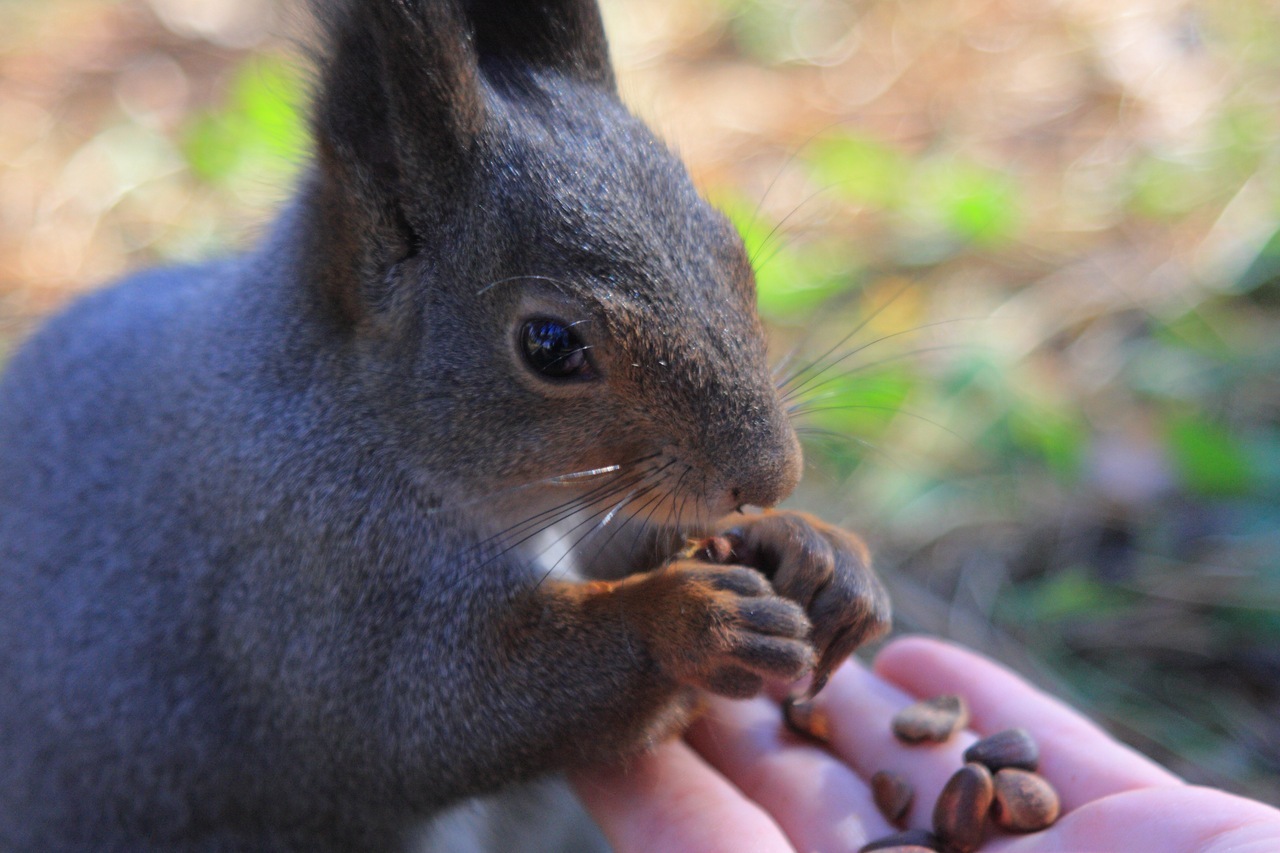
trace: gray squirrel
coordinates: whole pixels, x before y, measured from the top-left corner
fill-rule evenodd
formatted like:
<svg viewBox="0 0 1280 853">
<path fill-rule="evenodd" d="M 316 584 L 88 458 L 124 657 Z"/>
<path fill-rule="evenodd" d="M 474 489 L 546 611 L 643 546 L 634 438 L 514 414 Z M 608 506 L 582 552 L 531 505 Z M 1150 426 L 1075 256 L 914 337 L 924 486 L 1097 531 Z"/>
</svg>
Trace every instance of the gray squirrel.
<svg viewBox="0 0 1280 853">
<path fill-rule="evenodd" d="M 771 678 L 824 677 L 857 646 L 888 629 L 888 600 L 857 537 L 804 514 L 770 510 L 743 516 L 743 506 L 774 507 L 800 479 L 801 452 L 767 365 L 751 267 L 733 227 L 698 196 L 681 164 L 619 101 L 594 0 L 346 0 L 317 6 L 326 33 L 313 114 L 315 155 L 293 198 L 256 250 L 205 266 L 147 271 L 72 304 L 14 354 L 0 383 L 0 851 L 391 851 L 409 848 L 415 827 L 458 802 L 585 763 L 623 759 L 683 730 L 704 692 L 751 697 Z"/>
</svg>

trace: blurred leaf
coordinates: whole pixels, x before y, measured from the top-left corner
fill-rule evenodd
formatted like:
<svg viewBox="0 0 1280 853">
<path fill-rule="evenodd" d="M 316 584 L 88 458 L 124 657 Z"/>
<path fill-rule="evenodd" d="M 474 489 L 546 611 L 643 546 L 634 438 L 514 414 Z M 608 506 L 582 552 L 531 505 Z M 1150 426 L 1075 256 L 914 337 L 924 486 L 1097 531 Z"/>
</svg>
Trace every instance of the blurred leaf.
<svg viewBox="0 0 1280 853">
<path fill-rule="evenodd" d="M 860 268 L 847 241 L 830 240 L 797 248 L 791 246 L 783 224 L 762 221 L 757 207 L 730 193 L 712 193 L 715 203 L 738 229 L 756 273 L 758 310 L 765 319 L 786 322 L 806 317 L 834 296 L 857 289 L 860 277 Z"/>
<path fill-rule="evenodd" d="M 1217 608 L 1214 613 L 1221 621 L 1235 629 L 1233 633 L 1233 642 L 1244 645 L 1250 642 L 1264 642 L 1270 644 L 1280 642 L 1280 612 L 1259 607 L 1246 608 Z"/>
<path fill-rule="evenodd" d="M 248 62 L 238 73 L 225 106 L 195 118 L 187 130 L 184 149 L 190 166 L 199 177 L 214 184 L 277 179 L 293 174 L 296 166 L 295 159 L 307 148 L 307 126 L 299 107 L 304 100 L 302 79 L 292 66 L 278 59 L 259 57 Z"/>
<path fill-rule="evenodd" d="M 1166 446 L 1175 469 L 1185 487 L 1193 493 L 1207 496 L 1222 495 L 1238 495 L 1248 492 L 1253 482 L 1249 461 L 1240 440 L 1220 425 L 1195 415 L 1173 416 L 1165 425 Z"/>
<path fill-rule="evenodd" d="M 1280 287 L 1280 230 L 1276 230 L 1267 241 L 1237 281 L 1237 288 L 1240 292 L 1248 293 L 1265 288 L 1270 290 Z"/>
<path fill-rule="evenodd" d="M 910 162 L 903 154 L 890 146 L 869 137 L 847 134 L 824 139 L 813 144 L 809 160 L 819 181 L 833 191 L 855 202 L 890 209 L 898 204 L 910 173 Z"/>
<path fill-rule="evenodd" d="M 1190 402 L 1201 401 L 1218 390 L 1210 365 L 1201 355 L 1176 336 L 1158 334 L 1157 337 L 1143 338 L 1129 345 L 1128 359 L 1123 368 L 1129 385 L 1135 390 L 1152 396 Z"/>
<path fill-rule="evenodd" d="M 961 239 L 987 246 L 1000 243 L 1013 235 L 1020 224 L 1021 206 L 1016 186 L 1011 178 L 981 167 L 952 158 L 937 158 L 921 165 L 913 179 L 911 190 L 916 216 L 926 221 L 933 220 Z"/>
<path fill-rule="evenodd" d="M 1135 213 L 1155 220 L 1174 220 L 1182 218 L 1222 193 L 1222 187 L 1215 187 L 1210 175 L 1201 167 L 1152 156 L 1146 156 L 1136 160 L 1129 177 L 1129 206 Z"/>
<path fill-rule="evenodd" d="M 1249 177 L 1262 163 L 1262 159 L 1272 146 L 1279 130 L 1273 105 L 1269 103 L 1246 103 L 1228 104 L 1219 115 L 1214 127 L 1214 133 L 1217 143 L 1218 157 L 1226 171 L 1241 177 Z"/>
<path fill-rule="evenodd" d="M 1206 300 L 1196 307 L 1167 322 L 1155 326 L 1152 337 L 1156 340 L 1206 357 L 1216 362 L 1232 359 L 1235 355 L 1230 342 L 1223 339 L 1221 329 L 1230 329 L 1238 325 L 1231 313 L 1223 310 L 1227 305 L 1220 300 Z M 1212 364 L 1206 363 L 1200 367 L 1204 370 L 1211 370 Z"/>
<path fill-rule="evenodd" d="M 1076 618 L 1092 620 L 1110 613 L 1123 612 L 1131 603 L 1133 595 L 1093 579 L 1081 567 L 1067 569 L 1043 579 L 1026 582 L 1013 590 L 1002 600 L 1002 611 L 1013 621 L 1035 626 Z"/>
<path fill-rule="evenodd" d="M 777 63 L 789 57 L 791 45 L 791 25 L 795 11 L 785 4 L 766 0 L 716 0 L 729 14 L 728 26 L 730 34 L 741 51 L 748 56 L 767 63 Z"/>
<path fill-rule="evenodd" d="M 1038 455 L 1045 463 L 1048 468 L 1059 480 L 1068 482 L 1076 480 L 1081 470 L 1088 442 L 1088 431 L 1082 420 L 1064 413 L 1026 407 L 1022 407 L 1011 411 L 1009 418 L 1010 433 L 1016 443 Z"/>
<path fill-rule="evenodd" d="M 805 389 L 800 417 L 805 421 L 830 431 L 865 439 L 877 435 L 899 412 L 916 385 L 916 379 L 906 366 L 896 365 L 870 370 L 863 370 L 856 361 L 833 366 L 816 377 Z"/>
<path fill-rule="evenodd" d="M 835 295 L 854 289 L 858 276 L 847 255 L 838 247 L 811 246 L 799 251 L 784 246 L 757 261 L 756 266 L 758 310 L 765 319 L 778 320 L 791 319 L 812 313 Z"/>
</svg>

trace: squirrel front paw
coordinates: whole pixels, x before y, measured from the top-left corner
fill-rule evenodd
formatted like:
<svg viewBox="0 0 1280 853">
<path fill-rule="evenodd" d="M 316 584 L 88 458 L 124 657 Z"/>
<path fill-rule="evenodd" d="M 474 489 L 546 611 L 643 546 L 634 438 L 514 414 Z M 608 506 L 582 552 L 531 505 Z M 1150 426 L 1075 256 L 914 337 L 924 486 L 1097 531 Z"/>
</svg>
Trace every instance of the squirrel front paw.
<svg viewBox="0 0 1280 853">
<path fill-rule="evenodd" d="M 623 582 L 621 590 L 627 600 L 623 611 L 634 629 L 643 638 L 650 655 L 666 675 L 678 682 L 734 698 L 747 698 L 761 692 L 765 678 L 795 680 L 811 670 L 815 663 L 810 622 L 801 606 L 776 594 L 768 581 L 755 569 L 741 566 L 715 565 L 696 559 L 677 559 L 661 568 Z"/>
<path fill-rule="evenodd" d="M 810 642 L 818 657 L 808 694 L 818 693 L 834 669 L 859 646 L 886 634 L 890 626 L 890 602 L 887 592 L 872 569 L 868 551 L 858 536 L 802 512 L 771 511 L 742 519 L 715 538 L 696 544 L 693 554 L 711 562 L 751 566 L 770 579 L 776 594 L 800 604 L 814 627 Z"/>
</svg>

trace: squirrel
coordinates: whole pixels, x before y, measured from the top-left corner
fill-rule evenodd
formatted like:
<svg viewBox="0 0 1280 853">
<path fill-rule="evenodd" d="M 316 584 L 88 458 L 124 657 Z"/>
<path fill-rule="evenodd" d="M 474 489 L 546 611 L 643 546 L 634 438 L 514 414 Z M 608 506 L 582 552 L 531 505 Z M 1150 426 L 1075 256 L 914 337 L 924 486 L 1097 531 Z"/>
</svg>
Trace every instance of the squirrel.
<svg viewBox="0 0 1280 853">
<path fill-rule="evenodd" d="M 0 382 L 0 849 L 7 851 L 373 851 L 409 849 L 415 828 L 457 803 L 588 763 L 624 759 L 683 731 L 704 693 L 753 697 L 771 680 L 813 676 L 812 691 L 856 646 L 887 631 L 890 604 L 858 537 L 806 514 L 775 509 L 801 477 L 801 450 L 770 373 L 750 264 L 734 227 L 699 196 L 680 161 L 621 104 L 594 0 L 340 0 L 316 6 L 325 32 L 312 116 L 314 155 L 294 195 L 256 249 L 207 265 L 146 271 L 77 301 L 19 348 Z"/>
</svg>

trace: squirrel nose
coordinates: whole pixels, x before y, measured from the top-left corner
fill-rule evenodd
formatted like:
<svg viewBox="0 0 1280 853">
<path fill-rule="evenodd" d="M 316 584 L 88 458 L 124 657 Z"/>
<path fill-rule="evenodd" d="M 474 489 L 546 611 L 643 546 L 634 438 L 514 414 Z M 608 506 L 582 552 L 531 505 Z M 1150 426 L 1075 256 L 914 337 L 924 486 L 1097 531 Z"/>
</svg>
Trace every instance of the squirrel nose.
<svg viewBox="0 0 1280 853">
<path fill-rule="evenodd" d="M 745 464 L 736 467 L 729 481 L 729 494 L 734 509 L 748 504 L 765 508 L 774 506 L 787 498 L 794 490 L 801 478 L 803 459 L 798 439 L 793 431 L 788 430 L 779 439 L 774 447 L 760 450 L 749 459 L 742 460 Z"/>
</svg>

